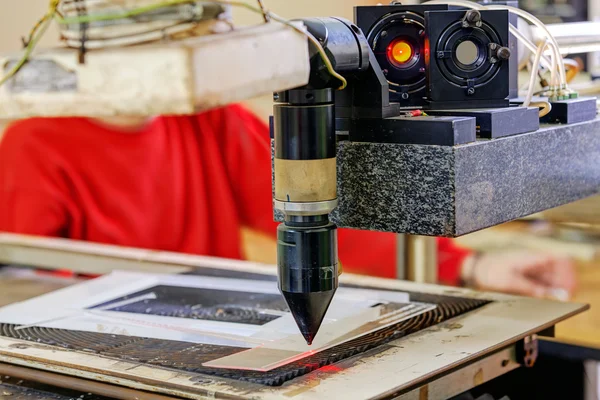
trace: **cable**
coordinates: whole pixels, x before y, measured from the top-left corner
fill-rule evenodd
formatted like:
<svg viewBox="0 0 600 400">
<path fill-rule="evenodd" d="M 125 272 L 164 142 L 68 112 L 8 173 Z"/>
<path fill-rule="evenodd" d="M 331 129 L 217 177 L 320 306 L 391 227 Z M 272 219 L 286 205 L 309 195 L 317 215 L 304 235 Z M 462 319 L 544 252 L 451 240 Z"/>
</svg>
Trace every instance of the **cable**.
<svg viewBox="0 0 600 400">
<path fill-rule="evenodd" d="M 529 85 L 527 94 L 523 103 L 523 107 L 528 107 L 530 103 L 533 96 L 534 91 L 536 74 L 532 73 L 530 76 Z M 541 57 L 541 56 L 545 49 L 548 45 L 548 40 L 539 45 L 536 51 L 535 57 L 533 62 L 532 71 L 537 71 Z"/>
<path fill-rule="evenodd" d="M 581 68 L 578 62 L 572 59 L 565 58 L 564 61 L 565 66 L 567 67 L 566 76 L 567 83 L 570 83 L 577 75 L 580 71 Z"/>
<path fill-rule="evenodd" d="M 503 5 L 490 5 L 485 8 L 492 10 L 502 10 L 506 9 L 512 13 L 519 16 L 535 25 L 545 32 L 547 39 L 549 40 L 555 54 L 558 64 L 561 83 L 566 88 L 567 84 L 566 80 L 565 69 L 563 59 L 561 55 L 558 43 L 546 26 L 536 17 L 531 14 L 520 9 L 515 7 Z"/>
<path fill-rule="evenodd" d="M 530 106 L 539 107 L 543 108 L 539 111 L 539 118 L 546 116 L 552 109 L 552 108 L 551 104 L 547 101 L 538 101 L 534 102 L 530 102 Z"/>
<path fill-rule="evenodd" d="M 514 25 L 510 24 L 509 27 L 510 32 L 528 48 L 534 55 L 537 49 L 537 46 L 526 37 Z M 542 54 L 541 62 L 544 66 L 549 69 L 551 68 L 551 60 Z"/>
<path fill-rule="evenodd" d="M 39 42 L 46 32 L 56 12 L 60 0 L 54 0 L 50 2 L 49 11 L 35 24 L 30 33 L 25 47 L 24 54 L 14 67 L 0 80 L 0 86 L 4 85 L 7 81 L 17 74 L 27 62 L 31 54 Z"/>
<path fill-rule="evenodd" d="M 556 54 L 553 53 L 555 52 L 551 52 L 550 58 L 551 58 L 552 65 L 550 69 L 550 85 L 551 87 L 555 87 L 560 86 L 560 81 L 557 81 L 557 60 Z M 539 65 L 538 64 L 538 68 L 532 68 L 532 74 L 536 73 L 539 69 Z M 544 49 L 549 46 L 549 42 L 547 40 L 545 43 Z"/>
</svg>

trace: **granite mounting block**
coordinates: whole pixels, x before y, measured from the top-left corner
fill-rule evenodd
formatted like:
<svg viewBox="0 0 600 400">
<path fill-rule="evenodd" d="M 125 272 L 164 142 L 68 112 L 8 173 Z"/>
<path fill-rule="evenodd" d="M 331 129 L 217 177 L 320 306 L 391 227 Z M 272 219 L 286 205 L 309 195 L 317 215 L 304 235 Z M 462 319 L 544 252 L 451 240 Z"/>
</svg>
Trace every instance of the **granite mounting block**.
<svg viewBox="0 0 600 400">
<path fill-rule="evenodd" d="M 535 132 L 489 140 L 479 140 L 465 145 L 443 146 L 376 143 L 341 141 L 338 147 L 338 189 L 339 205 L 332 215 L 333 220 L 341 227 L 425 235 L 455 237 L 496 225 L 600 193 L 600 118 L 592 121 L 569 125 L 547 125 Z M 282 216 L 276 212 L 276 220 Z"/>
</svg>

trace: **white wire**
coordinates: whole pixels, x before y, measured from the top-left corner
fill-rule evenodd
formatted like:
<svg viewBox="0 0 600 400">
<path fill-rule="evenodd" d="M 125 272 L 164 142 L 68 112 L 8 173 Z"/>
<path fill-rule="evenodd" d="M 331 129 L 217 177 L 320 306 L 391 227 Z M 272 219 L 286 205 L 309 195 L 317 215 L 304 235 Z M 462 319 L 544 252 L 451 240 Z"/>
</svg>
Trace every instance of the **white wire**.
<svg viewBox="0 0 600 400">
<path fill-rule="evenodd" d="M 529 85 L 527 94 L 523 103 L 523 107 L 528 107 L 531 102 L 533 95 L 535 86 L 536 76 L 536 71 L 538 70 L 541 57 L 544 51 L 549 44 L 548 40 L 544 41 L 546 42 L 541 43 L 538 47 L 536 51 L 535 56 L 532 67 L 532 72 L 530 76 Z"/>
<path fill-rule="evenodd" d="M 540 28 L 545 34 L 555 54 L 559 71 L 561 85 L 567 86 L 565 69 L 558 43 L 544 23 L 530 13 L 515 7 L 502 5 L 491 5 L 485 8 L 492 10 L 496 9 L 499 10 L 505 9 L 510 11 L 510 12 L 519 16 Z"/>
<path fill-rule="evenodd" d="M 558 65 L 558 61 L 556 56 L 553 51 L 552 53 L 551 51 L 550 55 L 552 63 L 552 66 L 550 70 L 551 75 L 550 78 L 550 86 L 553 87 L 560 85 L 560 75 L 558 78 L 559 80 L 557 81 L 557 73 L 556 75 Z M 550 44 L 547 39 L 544 45 L 544 49 L 550 45 Z M 538 69 L 534 69 L 533 68 L 532 73 L 536 73 Z M 565 83 L 566 81 L 566 76 L 565 78 Z"/>
<path fill-rule="evenodd" d="M 532 54 L 535 54 L 537 50 L 537 46 L 532 42 L 520 31 L 514 25 L 510 24 L 509 27 L 510 32 L 519 40 L 530 50 Z M 541 62 L 544 67 L 550 69 L 552 64 L 551 60 L 547 56 L 542 55 Z"/>
</svg>

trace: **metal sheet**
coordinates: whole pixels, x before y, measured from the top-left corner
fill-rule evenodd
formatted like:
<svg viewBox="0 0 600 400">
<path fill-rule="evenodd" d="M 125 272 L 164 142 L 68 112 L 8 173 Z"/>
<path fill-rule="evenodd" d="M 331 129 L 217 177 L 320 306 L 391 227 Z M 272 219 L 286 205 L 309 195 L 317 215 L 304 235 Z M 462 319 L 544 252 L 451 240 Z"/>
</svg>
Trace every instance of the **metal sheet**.
<svg viewBox="0 0 600 400">
<path fill-rule="evenodd" d="M 192 398 L 201 396 L 234 399 L 278 399 L 284 396 L 292 396 L 295 400 L 337 398 L 341 392 L 346 400 L 371 398 L 410 390 L 449 371 L 506 347 L 524 337 L 540 331 L 587 309 L 584 304 L 564 303 L 491 293 L 479 293 L 470 290 L 345 274 L 341 276 L 342 283 L 383 290 L 396 290 L 474 299 L 487 298 L 495 302 L 467 314 L 391 342 L 375 350 L 338 362 L 332 367 L 318 370 L 277 387 L 269 387 L 187 371 L 174 371 L 133 361 L 117 360 L 91 353 L 82 353 L 12 338 L 0 338 L 0 360 L 18 365 L 99 380 L 129 387 Z M 31 266 L 39 262 L 51 268 L 82 268 L 90 264 L 99 271 L 106 272 L 112 269 L 110 265 L 126 265 L 132 268 L 150 267 L 165 270 L 171 265 L 186 269 L 241 276 L 252 274 L 268 277 L 275 276 L 275 269 L 251 263 L 168 253 L 155 253 L 141 250 L 89 244 L 76 244 L 69 241 L 0 234 L 0 262 L 13 263 L 24 261 Z"/>
</svg>

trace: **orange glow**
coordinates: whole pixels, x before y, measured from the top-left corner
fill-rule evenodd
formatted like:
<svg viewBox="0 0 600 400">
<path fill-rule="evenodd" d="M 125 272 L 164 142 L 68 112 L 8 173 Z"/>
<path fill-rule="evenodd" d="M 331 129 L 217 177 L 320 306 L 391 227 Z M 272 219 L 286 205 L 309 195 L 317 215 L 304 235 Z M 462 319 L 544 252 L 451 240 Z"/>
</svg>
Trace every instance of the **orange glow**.
<svg viewBox="0 0 600 400">
<path fill-rule="evenodd" d="M 388 50 L 388 58 L 392 61 L 399 64 L 403 64 L 407 62 L 412 58 L 413 54 L 413 50 L 411 45 L 407 42 L 401 39 L 400 40 L 396 40 L 389 45 Z"/>
<path fill-rule="evenodd" d="M 341 367 L 334 365 L 327 365 L 320 368 L 320 371 L 324 372 L 333 373 L 339 372 L 343 370 Z"/>
</svg>

